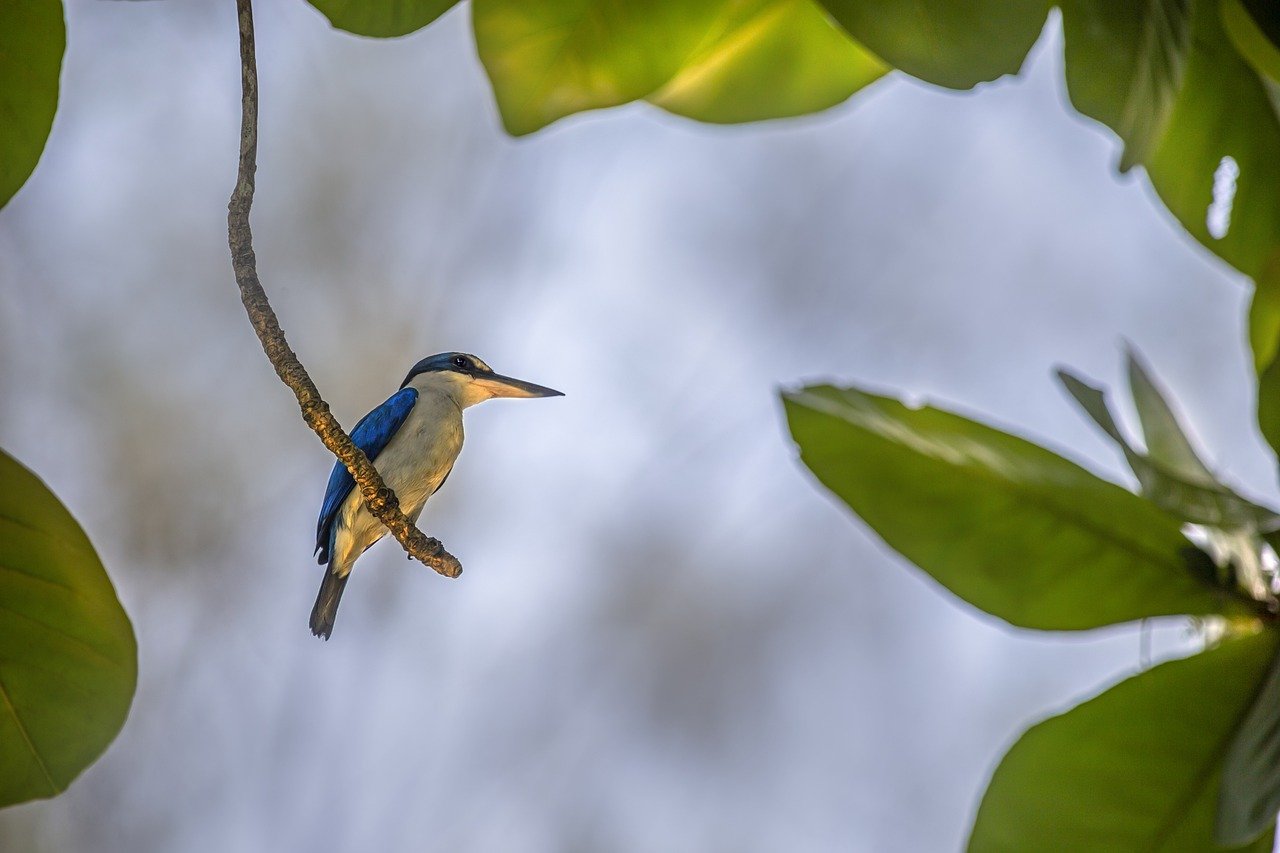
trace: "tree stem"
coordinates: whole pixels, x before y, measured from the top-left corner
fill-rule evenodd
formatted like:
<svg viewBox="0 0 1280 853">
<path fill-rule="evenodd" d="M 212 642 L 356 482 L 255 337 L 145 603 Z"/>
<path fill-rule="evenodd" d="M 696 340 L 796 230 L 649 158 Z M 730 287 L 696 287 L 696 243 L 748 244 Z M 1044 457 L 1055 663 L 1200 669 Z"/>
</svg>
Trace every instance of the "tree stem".
<svg viewBox="0 0 1280 853">
<path fill-rule="evenodd" d="M 408 554 L 446 577 L 456 577 L 463 571 L 460 563 L 437 539 L 425 536 L 400 510 L 397 496 L 384 482 L 370 461 L 339 424 L 286 339 L 259 280 L 249 221 L 255 186 L 258 114 L 258 88 L 251 0 L 237 0 L 242 79 L 242 121 L 237 182 L 229 201 L 228 228 L 232 265 L 244 306 L 265 353 L 279 377 L 294 392 L 306 423 L 352 474 L 370 512 L 388 529 Z"/>
</svg>

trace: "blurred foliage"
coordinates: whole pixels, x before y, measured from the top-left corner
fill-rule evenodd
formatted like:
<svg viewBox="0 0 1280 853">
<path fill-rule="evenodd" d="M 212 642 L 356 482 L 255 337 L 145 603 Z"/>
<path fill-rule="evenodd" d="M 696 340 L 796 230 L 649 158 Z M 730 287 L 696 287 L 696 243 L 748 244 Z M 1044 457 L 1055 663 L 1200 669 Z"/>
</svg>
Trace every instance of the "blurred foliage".
<svg viewBox="0 0 1280 853">
<path fill-rule="evenodd" d="M 671 112 L 705 122 L 730 123 L 797 115 L 822 110 L 839 103 L 890 70 L 886 64 L 847 37 L 811 0 L 754 0 L 748 3 L 727 3 L 695 51 L 681 65 L 679 71 L 646 99 Z"/>
<path fill-rule="evenodd" d="M 1272 659 L 1262 687 L 1239 728 L 1239 732 L 1231 741 L 1226 755 L 1219 803 L 1216 835 L 1221 844 L 1242 844 L 1256 837 L 1274 823 L 1280 806 L 1280 728 L 1276 724 L 1280 698 L 1280 655 Z M 1212 695 L 1220 701 L 1228 698 L 1212 690 L 1211 686 L 1200 695 Z M 1247 672 L 1242 679 L 1247 685 L 1254 682 Z M 1272 841 L 1270 834 L 1258 842 Z M 1260 848 L 1267 851 L 1272 849 L 1268 843 Z"/>
<path fill-rule="evenodd" d="M 977 814 L 969 845 L 970 851 L 1202 851 L 1215 849 L 1214 816 L 1220 787 L 1224 784 L 1220 768 L 1228 743 L 1277 649 L 1277 631 L 1267 631 L 1223 642 L 1220 646 L 1189 658 L 1164 663 L 1123 682 L 1067 712 L 1033 726 L 1011 748 L 995 772 Z M 1232 842 L 1250 851 L 1272 851 L 1273 833 L 1259 837 L 1274 821 L 1274 811 L 1257 827 Z"/>
<path fill-rule="evenodd" d="M 915 0 L 822 0 L 823 4 L 848 33 L 893 66 L 926 82 L 955 89 L 966 89 L 1001 76 L 1018 72 L 1026 55 L 1041 32 L 1051 4 L 1048 0 L 935 0 L 926 4 Z"/>
<path fill-rule="evenodd" d="M 506 130 L 517 135 L 533 132 L 560 118 L 584 110 L 626 103 L 655 92 L 680 71 L 683 60 L 693 54 L 718 17 L 717 3 L 670 0 L 618 3 L 596 0 L 569 0 L 531 3 L 524 0 L 478 0 L 471 7 L 477 51 L 492 82 Z"/>
<path fill-rule="evenodd" d="M 1222 0 L 1222 13 L 1224 26 L 1236 48 L 1263 78 L 1273 98 L 1273 103 L 1277 103 L 1275 86 L 1280 83 L 1280 6 L 1268 0 Z"/>
<path fill-rule="evenodd" d="M 409 34 L 431 23 L 455 5 L 456 0 L 397 0 L 393 2 L 369 2 L 365 0 L 308 0 L 311 4 L 325 16 L 333 26 L 356 34 L 374 37 L 396 37 Z"/>
<path fill-rule="evenodd" d="M 1170 112 L 1164 132 L 1153 144 L 1145 165 L 1152 184 L 1164 204 L 1202 244 L 1246 274 L 1256 278 L 1280 246 L 1280 130 L 1280 119 L 1259 77 L 1234 49 L 1222 28 L 1216 3 L 1203 0 L 1192 5 L 1190 41 L 1182 83 Z M 1231 199 L 1225 233 L 1211 234 L 1206 213 L 1217 189 Z M 1093 23 L 1075 21 L 1069 10 L 1065 17 L 1068 70 L 1074 54 L 1071 37 L 1076 29 Z M 1229 156 L 1235 162 L 1237 178 L 1220 188 L 1215 187 L 1216 174 Z"/>
<path fill-rule="evenodd" d="M 65 32 L 61 0 L 25 0 L 0 3 L 0 207 L 6 204 L 23 184 L 34 169 L 41 155 L 53 121 L 58 99 L 59 78 L 65 46 Z"/>
<path fill-rule="evenodd" d="M 1255 634 L 1189 659 L 1162 665 L 1028 731 L 1003 759 L 984 797 L 969 846 L 974 850 L 1202 850 L 1217 843 L 1270 850 L 1280 793 L 1273 761 L 1280 753 L 1280 684 L 1271 663 L 1277 646 L 1275 566 L 1266 566 L 1263 533 L 1274 529 L 1277 516 L 1222 485 L 1199 456 L 1165 396 L 1136 354 L 1130 351 L 1127 372 L 1147 447 L 1143 454 L 1122 435 L 1102 391 L 1060 371 L 1066 390 L 1123 450 L 1142 488 L 1136 496 L 1033 444 L 937 408 L 914 408 L 854 389 L 814 387 L 784 396 L 791 431 L 811 471 L 892 547 L 968 602 L 1017 626 L 1047 629 L 1079 629 L 1174 613 L 1216 615 L 1225 636 Z M 1182 522 L 1196 523 L 1211 554 L 1200 552 L 1182 532 Z"/>
<path fill-rule="evenodd" d="M 0 450 L 0 650 L 0 802 L 2 806 L 59 794 L 106 749 L 123 725 L 135 692 L 137 676 L 136 646 L 132 628 L 95 550 L 73 517 L 35 475 Z"/>
<path fill-rule="evenodd" d="M 584 110 L 612 106 L 646 98 L 673 112 L 708 122 L 738 122 L 797 115 L 831 107 L 882 75 L 888 67 L 841 32 L 812 0 L 751 0 L 691 3 L 680 0 L 655 0 L 625 4 L 587 0 L 553 3 L 531 3 L 520 0 L 477 0 L 472 9 L 477 49 L 493 84 L 503 122 L 509 132 L 518 135 L 533 132 L 562 117 Z"/>
<path fill-rule="evenodd" d="M 1274 450 L 1280 453 L 1280 356 L 1280 305 L 1280 253 L 1278 253 L 1258 282 L 1250 310 L 1249 326 L 1258 377 L 1257 417 L 1262 435 Z"/>
<path fill-rule="evenodd" d="M 1113 0 L 1067 0 L 1063 7 L 1067 37 L 1067 79 L 1072 103 L 1079 111 L 1106 124 L 1116 131 L 1125 145 L 1119 168 L 1123 171 L 1146 161 L 1163 134 L 1183 79 L 1190 39 L 1191 19 L 1190 0 L 1158 0 L 1148 3 L 1118 3 Z"/>
</svg>

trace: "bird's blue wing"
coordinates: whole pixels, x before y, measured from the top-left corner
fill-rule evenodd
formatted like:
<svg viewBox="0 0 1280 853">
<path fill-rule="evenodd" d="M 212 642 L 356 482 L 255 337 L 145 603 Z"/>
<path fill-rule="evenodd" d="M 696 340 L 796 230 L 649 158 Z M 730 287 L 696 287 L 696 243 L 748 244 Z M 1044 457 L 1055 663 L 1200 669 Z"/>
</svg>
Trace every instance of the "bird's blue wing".
<svg viewBox="0 0 1280 853">
<path fill-rule="evenodd" d="M 418 392 L 412 388 L 403 388 L 359 421 L 351 433 L 352 440 L 366 455 L 373 462 L 405 421 L 417 400 Z M 340 506 L 355 486 L 354 479 L 343 463 L 338 461 L 331 472 L 318 521 L 316 547 L 319 562 L 325 565 L 329 560 L 330 532 Z"/>
</svg>

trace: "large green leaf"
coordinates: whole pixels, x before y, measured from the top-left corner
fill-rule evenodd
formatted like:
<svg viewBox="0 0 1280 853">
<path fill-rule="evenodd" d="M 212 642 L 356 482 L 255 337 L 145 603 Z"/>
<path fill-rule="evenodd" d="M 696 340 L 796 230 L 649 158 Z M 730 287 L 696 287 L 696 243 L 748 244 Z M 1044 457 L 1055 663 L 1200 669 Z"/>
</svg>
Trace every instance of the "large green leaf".
<svg viewBox="0 0 1280 853">
<path fill-rule="evenodd" d="M 455 5 L 458 0 L 307 0 L 327 18 L 334 27 L 359 35 L 378 37 L 396 37 L 411 33 L 431 23 Z"/>
<path fill-rule="evenodd" d="M 1059 370 L 1058 375 L 1065 388 L 1080 406 L 1119 447 L 1139 482 L 1143 495 L 1159 507 L 1185 521 L 1224 529 L 1264 527 L 1277 518 L 1274 512 L 1239 495 L 1208 474 L 1207 479 L 1198 472 L 1188 476 L 1169 464 L 1167 458 L 1158 458 L 1141 453 L 1132 446 L 1119 428 L 1111 412 L 1104 392 L 1063 370 Z M 1158 395 L 1153 384 L 1139 393 Z M 1153 407 L 1151 399 L 1147 396 L 1142 405 Z M 1171 453 L 1168 447 L 1161 447 L 1161 453 Z M 1148 420 L 1155 416 L 1148 410 Z"/>
<path fill-rule="evenodd" d="M 64 790 L 114 739 L 125 719 L 137 684 L 136 647 L 131 625 L 88 538 L 55 496 L 29 471 L 0 450 L 0 806 L 54 795 Z"/>
<path fill-rule="evenodd" d="M 732 123 L 804 114 L 830 108 L 890 70 L 883 62 L 850 40 L 812 0 L 753 0 L 723 4 L 722 15 L 674 77 L 647 99 L 672 112 L 707 122 Z"/>
<path fill-rule="evenodd" d="M 1226 753 L 1216 824 L 1216 837 L 1222 844 L 1241 844 L 1255 838 L 1275 822 L 1280 805 L 1280 655 L 1273 659 L 1262 687 Z"/>
<path fill-rule="evenodd" d="M 835 19 L 860 43 L 897 68 L 928 82 L 956 89 L 966 89 L 1001 76 L 1018 72 L 1026 55 L 1039 36 L 1051 4 L 1048 0 L 883 0 L 821 0 Z"/>
<path fill-rule="evenodd" d="M 635 0 L 626 3 L 609 0 L 473 0 L 472 11 L 477 50 L 491 80 L 506 130 L 516 135 L 533 132 L 557 119 L 576 112 L 630 102 L 654 92 L 674 76 L 685 59 L 696 49 L 720 13 L 719 3 L 706 0 Z"/>
<path fill-rule="evenodd" d="M 1134 93 L 1132 68 L 1139 55 L 1165 56 L 1160 67 L 1175 62 L 1177 38 L 1165 38 L 1166 50 L 1143 51 L 1142 44 L 1161 44 L 1142 34 L 1155 28 L 1134 27 L 1136 11 L 1149 3 L 1112 3 L 1106 0 L 1066 0 L 1062 9 L 1066 42 L 1066 69 L 1071 100 L 1077 108 L 1107 124 L 1131 144 L 1140 139 L 1143 163 L 1161 200 L 1195 238 L 1247 275 L 1257 275 L 1280 246 L 1280 128 L 1263 82 L 1236 51 L 1222 27 L 1218 0 L 1198 0 L 1190 6 L 1190 31 L 1180 83 L 1171 106 L 1164 103 L 1177 74 L 1148 72 L 1147 78 L 1167 81 L 1153 91 L 1161 96 L 1148 102 L 1149 119 L 1131 123 L 1124 108 Z M 1234 190 L 1225 236 L 1214 237 L 1206 221 L 1215 193 L 1215 175 L 1219 175 L 1221 197 Z M 1239 176 L 1232 182 L 1227 157 L 1234 161 Z M 1147 128 L 1147 136 L 1134 136 L 1134 128 Z M 1179 8 L 1162 0 L 1160 9 Z M 1224 196 L 1219 213 L 1226 214 Z M 1126 84 L 1115 88 L 1116 78 Z"/>
<path fill-rule="evenodd" d="M 1070 99 L 1077 110 L 1112 127 L 1126 144 L 1120 167 L 1123 172 L 1138 163 L 1145 162 L 1164 131 L 1182 81 L 1190 39 L 1190 0 L 1124 0 L 1063 0 L 1068 60 L 1066 71 Z"/>
<path fill-rule="evenodd" d="M 59 78 L 65 45 L 65 31 L 61 0 L 3 0 L 0 4 L 0 208 L 16 193 L 34 169 L 41 155 L 53 121 L 58 100 Z"/>
<path fill-rule="evenodd" d="M 912 409 L 895 400 L 849 389 L 821 386 L 785 395 L 786 412 L 804 461 L 815 475 L 891 546 L 960 597 L 1014 625 L 1044 629 L 1085 629 L 1158 615 L 1214 613 L 1237 607 L 1225 594 L 1192 576 L 1183 559 L 1188 545 L 1178 521 L 1149 502 L 1095 476 L 1070 461 L 1022 439 L 936 408 Z"/>
<path fill-rule="evenodd" d="M 1255 693 L 1278 644 L 1275 630 L 1268 631 L 1224 642 L 1216 648 L 1188 658 L 1162 664 L 1121 683 L 1073 709 L 1030 728 L 1003 758 L 983 797 L 968 846 L 970 851 L 1077 851 L 1129 853 L 1133 851 L 1213 851 L 1214 827 L 1224 754 Z M 1259 830 L 1268 833 L 1243 849 L 1265 853 L 1272 850 L 1271 820 Z"/>
<path fill-rule="evenodd" d="M 531 133 L 558 119 L 577 112 L 650 98 L 668 110 L 700 120 L 723 122 L 752 120 L 800 114 L 832 106 L 884 73 L 884 65 L 833 26 L 813 0 L 637 0 L 627 3 L 604 0 L 474 0 L 472 11 L 477 50 L 491 80 L 504 126 L 515 135 Z"/>
</svg>

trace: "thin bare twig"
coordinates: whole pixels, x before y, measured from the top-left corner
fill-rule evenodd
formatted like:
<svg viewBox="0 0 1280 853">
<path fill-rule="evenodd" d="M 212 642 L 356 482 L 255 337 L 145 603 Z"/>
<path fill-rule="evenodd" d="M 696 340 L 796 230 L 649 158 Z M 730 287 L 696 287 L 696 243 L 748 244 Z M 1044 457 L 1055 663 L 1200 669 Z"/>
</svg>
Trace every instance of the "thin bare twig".
<svg viewBox="0 0 1280 853">
<path fill-rule="evenodd" d="M 463 571 L 459 561 L 445 550 L 439 541 L 424 534 L 401 512 L 396 494 L 387 487 L 370 461 L 343 430 L 284 336 L 258 277 L 249 221 L 255 183 L 258 114 L 257 75 L 251 0 L 237 0 L 242 78 L 242 124 L 237 182 L 230 199 L 228 217 L 229 243 L 234 273 L 246 311 L 265 352 L 281 380 L 295 393 L 305 422 L 351 472 L 370 512 L 381 521 L 409 554 L 446 577 L 456 577 Z"/>
</svg>

